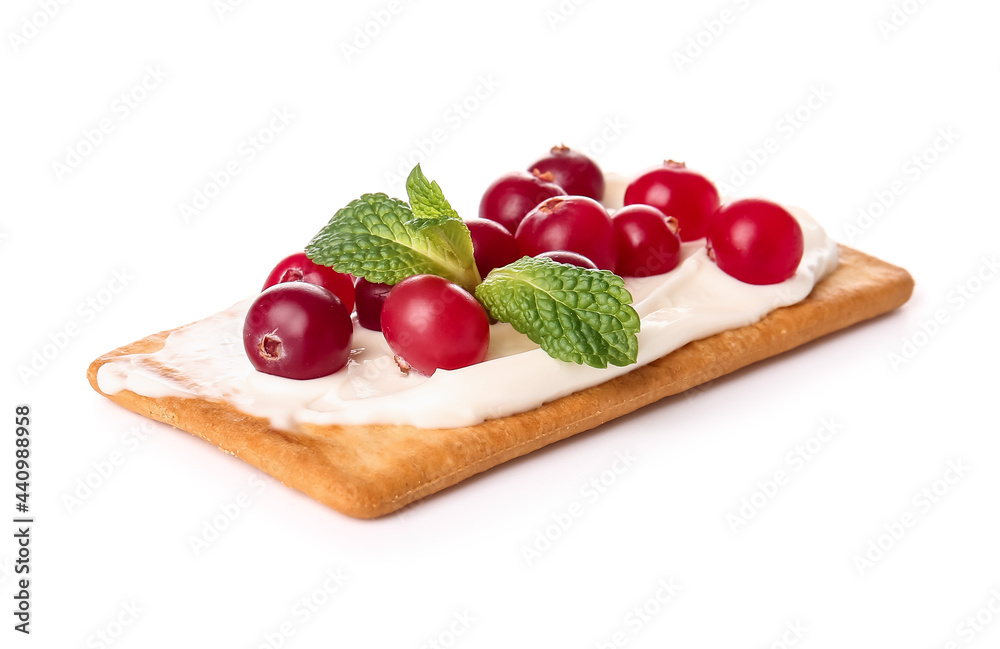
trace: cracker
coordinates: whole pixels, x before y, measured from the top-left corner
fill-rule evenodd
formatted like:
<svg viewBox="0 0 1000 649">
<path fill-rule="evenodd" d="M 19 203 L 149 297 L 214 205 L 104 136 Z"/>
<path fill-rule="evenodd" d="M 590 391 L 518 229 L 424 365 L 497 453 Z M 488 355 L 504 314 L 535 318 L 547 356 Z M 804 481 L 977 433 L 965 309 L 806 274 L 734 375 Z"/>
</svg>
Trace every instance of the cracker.
<svg viewBox="0 0 1000 649">
<path fill-rule="evenodd" d="M 307 425 L 295 433 L 272 428 L 267 420 L 243 414 L 225 403 L 191 398 L 149 398 L 127 390 L 106 397 L 130 410 L 190 432 L 274 476 L 278 480 L 347 515 L 362 518 L 382 516 L 497 465 L 606 422 L 651 403 L 903 305 L 912 293 L 913 280 L 905 270 L 841 245 L 839 268 L 818 284 L 803 302 L 775 310 L 758 322 L 695 341 L 659 359 L 606 382 L 553 401 L 529 411 L 461 428 L 431 429 L 389 425 Z M 156 352 L 171 331 L 164 331 L 117 349 L 95 360 L 87 370 L 91 385 L 100 392 L 96 376 L 101 365 L 126 354 Z"/>
</svg>

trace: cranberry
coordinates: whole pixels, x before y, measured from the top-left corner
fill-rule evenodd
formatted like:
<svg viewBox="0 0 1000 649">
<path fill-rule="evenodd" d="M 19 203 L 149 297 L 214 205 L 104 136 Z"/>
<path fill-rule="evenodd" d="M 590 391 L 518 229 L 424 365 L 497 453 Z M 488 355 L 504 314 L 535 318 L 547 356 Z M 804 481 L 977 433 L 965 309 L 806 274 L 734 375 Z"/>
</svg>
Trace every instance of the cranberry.
<svg viewBox="0 0 1000 649">
<path fill-rule="evenodd" d="M 355 294 L 353 278 L 349 275 L 335 271 L 333 268 L 317 264 L 309 259 L 304 252 L 298 252 L 287 257 L 277 264 L 268 276 L 262 290 L 279 283 L 295 281 L 301 281 L 321 286 L 333 292 L 340 300 L 349 313 L 354 308 Z"/>
<path fill-rule="evenodd" d="M 392 351 L 420 374 L 431 375 L 438 369 L 457 369 L 486 360 L 489 342 L 489 325 L 487 314 L 474 297 L 459 286 L 435 275 L 418 275 L 407 278 L 392 288 L 382 311 L 382 330 Z"/>
<path fill-rule="evenodd" d="M 246 317 L 243 332 L 244 348 L 253 366 L 260 372 L 293 379 L 309 379 L 329 375 L 345 366 L 350 352 L 353 327 L 349 313 L 336 295 L 323 287 L 304 282 L 279 283 L 263 291 L 252 303 Z"/>
<path fill-rule="evenodd" d="M 362 277 L 358 279 L 355 287 L 356 297 L 356 308 L 359 324 L 364 328 L 375 331 L 381 331 L 381 313 L 386 298 L 392 287 L 391 285 L 380 283 L 374 283 Z"/>
<path fill-rule="evenodd" d="M 781 282 L 793 276 L 803 256 L 804 244 L 801 227 L 795 218 L 780 205 L 763 199 L 743 199 L 728 204 L 720 209 L 713 218 L 708 235 L 707 244 L 710 254 L 720 269 L 739 280 L 751 284 L 772 284 Z"/>
<path fill-rule="evenodd" d="M 668 216 L 674 217 L 678 221 L 680 238 L 685 242 L 705 237 L 709 221 L 720 205 L 719 194 L 713 183 L 701 174 L 687 168 L 684 163 L 666 161 L 662 166 L 649 170 L 634 180 L 625 190 L 624 205 L 643 204 L 654 206 Z"/>
<path fill-rule="evenodd" d="M 641 277 L 666 273 L 675 268 L 679 264 L 681 242 L 677 232 L 676 221 L 671 217 L 667 217 L 658 209 L 649 205 L 635 204 L 623 208 L 614 214 L 612 221 L 616 232 L 618 246 L 617 273 L 623 276 Z"/>
<path fill-rule="evenodd" d="M 598 201 L 603 200 L 604 190 L 604 176 L 598 165 L 590 158 L 564 145 L 559 145 L 552 148 L 549 155 L 539 160 L 528 168 L 539 173 L 551 173 L 554 178 L 554 182 L 562 188 L 570 195 L 583 195 Z"/>
<path fill-rule="evenodd" d="M 596 264 L 584 256 L 574 252 L 563 250 L 557 250 L 542 253 L 535 256 L 541 258 L 548 258 L 560 263 L 575 265 L 584 268 L 598 270 Z"/>
<path fill-rule="evenodd" d="M 497 222 L 485 219 L 469 219 L 464 221 L 470 232 L 473 244 L 475 260 L 480 275 L 483 279 L 495 268 L 504 266 L 517 260 L 522 256 L 519 250 L 514 236 L 505 228 Z"/>
<path fill-rule="evenodd" d="M 480 202 L 479 217 L 495 221 L 501 224 L 513 234 L 526 214 L 545 199 L 566 194 L 564 190 L 552 182 L 552 174 L 535 175 L 525 172 L 511 172 L 494 181 L 486 190 Z"/>
<path fill-rule="evenodd" d="M 614 228 L 611 219 L 601 204 L 594 200 L 583 196 L 553 197 L 540 204 L 527 215 L 517 230 L 516 239 L 521 251 L 531 256 L 550 251 L 566 250 L 580 254 L 592 261 L 600 268 L 614 271 L 617 253 Z"/>
</svg>

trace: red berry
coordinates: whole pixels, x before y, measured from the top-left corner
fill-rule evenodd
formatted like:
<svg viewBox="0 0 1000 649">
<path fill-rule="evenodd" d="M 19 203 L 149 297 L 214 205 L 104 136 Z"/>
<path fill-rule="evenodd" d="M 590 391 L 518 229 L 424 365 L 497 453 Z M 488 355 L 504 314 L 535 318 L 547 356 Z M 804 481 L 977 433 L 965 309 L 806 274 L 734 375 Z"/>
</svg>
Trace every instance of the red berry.
<svg viewBox="0 0 1000 649">
<path fill-rule="evenodd" d="M 600 268 L 614 271 L 617 253 L 614 229 L 611 219 L 601 204 L 594 200 L 583 196 L 550 198 L 539 205 L 526 216 L 517 230 L 516 238 L 519 249 L 531 257 L 547 251 L 566 250 L 577 253 L 591 260 Z"/>
<path fill-rule="evenodd" d="M 575 265 L 584 268 L 598 270 L 596 264 L 584 256 L 574 252 L 563 250 L 557 250 L 542 253 L 535 256 L 541 258 L 548 258 L 560 263 Z"/>
<path fill-rule="evenodd" d="M 585 155 L 569 148 L 564 145 L 559 145 L 552 148 L 550 154 L 529 166 L 529 171 L 536 171 L 540 173 L 551 173 L 554 178 L 554 182 L 562 188 L 568 195 L 583 195 L 598 201 L 603 200 L 604 188 L 604 179 L 602 171 L 594 161 Z"/>
<path fill-rule="evenodd" d="M 719 194 L 713 183 L 701 174 L 687 168 L 684 163 L 667 161 L 662 166 L 649 170 L 634 180 L 625 190 L 624 205 L 643 204 L 654 206 L 668 216 L 674 217 L 678 221 L 680 238 L 686 242 L 706 236 L 709 221 L 720 205 Z"/>
<path fill-rule="evenodd" d="M 618 255 L 616 270 L 620 276 L 642 277 L 661 274 L 674 269 L 680 261 L 681 240 L 677 233 L 676 221 L 664 215 L 660 210 L 648 205 L 634 204 L 623 208 L 614 214 L 612 221 L 617 235 Z"/>
<path fill-rule="evenodd" d="M 431 375 L 438 369 L 457 369 L 483 361 L 486 357 L 490 338 L 487 314 L 473 296 L 457 285 L 435 275 L 415 275 L 395 285 L 386 299 L 381 318 L 382 330 L 391 350 L 420 374 Z"/>
<path fill-rule="evenodd" d="M 751 284 L 772 284 L 781 282 L 793 276 L 803 256 L 804 243 L 801 227 L 795 218 L 780 205 L 763 199 L 743 199 L 728 204 L 719 210 L 713 218 L 709 231 L 707 243 L 710 254 L 720 269 L 739 280 Z"/>
<path fill-rule="evenodd" d="M 374 283 L 362 277 L 358 279 L 355 287 L 356 297 L 356 308 L 359 324 L 364 328 L 375 331 L 381 331 L 381 313 L 386 298 L 392 287 L 391 285 L 380 283 Z"/>
<path fill-rule="evenodd" d="M 245 350 L 253 366 L 260 372 L 293 379 L 310 379 L 332 374 L 346 365 L 350 351 L 353 327 L 349 313 L 336 295 L 323 287 L 305 282 L 289 282 L 278 284 L 263 291 L 252 303 L 245 319 L 243 337 Z"/>
<path fill-rule="evenodd" d="M 478 217 L 495 221 L 501 224 L 513 234 L 526 214 L 545 199 L 566 194 L 564 190 L 552 182 L 551 174 L 538 176 L 527 172 L 511 172 L 499 178 L 487 188 L 481 200 Z"/>
<path fill-rule="evenodd" d="M 282 282 L 301 281 L 321 286 L 335 293 L 349 313 L 353 309 L 355 300 L 354 279 L 349 275 L 335 271 L 333 268 L 317 264 L 310 260 L 304 252 L 298 252 L 287 257 L 277 264 L 268 276 L 262 290 Z"/>
<path fill-rule="evenodd" d="M 494 221 L 485 219 L 469 219 L 464 221 L 470 232 L 473 244 L 475 260 L 480 275 L 483 279 L 495 268 L 504 266 L 522 257 L 514 237 L 506 228 Z"/>
</svg>

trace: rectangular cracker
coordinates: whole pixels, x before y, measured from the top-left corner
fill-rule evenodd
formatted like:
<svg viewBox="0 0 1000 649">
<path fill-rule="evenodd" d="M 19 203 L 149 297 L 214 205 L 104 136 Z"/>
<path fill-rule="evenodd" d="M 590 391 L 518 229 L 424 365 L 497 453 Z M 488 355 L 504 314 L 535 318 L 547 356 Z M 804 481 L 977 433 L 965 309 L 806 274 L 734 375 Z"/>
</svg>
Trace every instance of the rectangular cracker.
<svg viewBox="0 0 1000 649">
<path fill-rule="evenodd" d="M 296 433 L 272 428 L 267 420 L 243 414 L 225 403 L 197 399 L 144 397 L 128 390 L 105 396 L 130 410 L 190 432 L 256 466 L 286 484 L 347 515 L 362 518 L 379 517 L 497 465 L 733 371 L 903 305 L 912 293 L 913 280 L 905 270 L 841 245 L 839 267 L 798 304 L 777 309 L 758 322 L 695 341 L 655 361 L 602 384 L 588 388 L 519 414 L 490 420 L 474 426 L 446 429 L 420 429 L 409 426 L 375 425 L 308 426 Z M 164 331 L 117 349 L 93 361 L 87 373 L 91 384 L 98 393 L 97 370 L 115 357 L 136 353 L 149 353 L 160 349 L 170 331 Z"/>
</svg>

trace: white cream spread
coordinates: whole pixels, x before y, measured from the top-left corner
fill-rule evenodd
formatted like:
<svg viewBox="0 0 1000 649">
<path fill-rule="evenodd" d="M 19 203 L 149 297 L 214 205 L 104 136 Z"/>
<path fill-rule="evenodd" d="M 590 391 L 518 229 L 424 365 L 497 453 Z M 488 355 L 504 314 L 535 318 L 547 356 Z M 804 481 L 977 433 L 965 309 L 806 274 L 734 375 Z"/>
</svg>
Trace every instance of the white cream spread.
<svg viewBox="0 0 1000 649">
<path fill-rule="evenodd" d="M 100 389 L 109 395 L 125 389 L 150 397 L 187 397 L 226 401 L 246 414 L 268 418 L 275 427 L 294 431 L 299 423 L 330 424 L 398 424 L 429 428 L 465 426 L 523 411 L 608 380 L 665 355 L 691 341 L 758 321 L 773 309 L 805 299 L 816 283 L 837 267 L 837 245 L 813 219 L 801 209 L 789 208 L 804 228 L 804 256 L 794 276 L 780 284 L 759 286 L 743 283 L 725 274 L 708 258 L 703 240 L 682 244 L 682 262 L 668 274 L 625 280 L 640 318 L 638 365 L 597 369 L 556 360 L 504 322 L 492 325 L 488 360 L 459 370 L 439 370 L 430 377 L 400 372 L 382 335 L 355 325 L 352 354 L 346 367 L 327 377 L 303 381 L 270 376 L 253 370 L 241 344 L 243 322 L 251 297 L 218 314 L 170 333 L 160 352 L 123 356 L 100 367 L 97 378 Z M 613 206 L 619 197 L 613 196 L 605 202 Z M 173 370 L 166 376 L 159 367 Z"/>
</svg>

